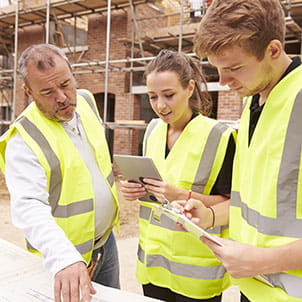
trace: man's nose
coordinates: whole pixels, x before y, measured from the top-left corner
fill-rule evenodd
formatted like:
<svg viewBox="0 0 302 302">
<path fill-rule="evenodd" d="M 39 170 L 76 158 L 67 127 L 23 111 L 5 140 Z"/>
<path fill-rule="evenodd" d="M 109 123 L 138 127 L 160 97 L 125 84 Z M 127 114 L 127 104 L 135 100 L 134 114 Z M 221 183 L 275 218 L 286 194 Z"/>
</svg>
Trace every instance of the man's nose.
<svg viewBox="0 0 302 302">
<path fill-rule="evenodd" d="M 67 97 L 64 92 L 61 88 L 57 88 L 56 91 L 56 102 L 65 102 L 67 98 Z"/>
<path fill-rule="evenodd" d="M 227 71 L 222 71 L 220 70 L 218 71 L 219 75 L 219 84 L 223 86 L 224 86 L 230 83 L 231 82 L 231 78 Z"/>
</svg>

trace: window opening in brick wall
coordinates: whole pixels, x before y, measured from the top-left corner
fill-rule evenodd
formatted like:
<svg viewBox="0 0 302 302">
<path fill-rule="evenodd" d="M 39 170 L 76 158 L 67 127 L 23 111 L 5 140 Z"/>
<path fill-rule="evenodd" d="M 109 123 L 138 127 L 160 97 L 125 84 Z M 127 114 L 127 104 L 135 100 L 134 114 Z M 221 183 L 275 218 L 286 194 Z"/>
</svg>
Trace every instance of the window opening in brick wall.
<svg viewBox="0 0 302 302">
<path fill-rule="evenodd" d="M 114 122 L 115 102 L 115 96 L 116 95 L 108 93 L 107 112 L 107 122 Z M 94 95 L 99 113 L 102 119 L 104 118 L 104 93 L 96 93 L 98 94 L 94 94 Z M 106 136 L 109 147 L 110 153 L 112 156 L 113 152 L 113 151 L 114 130 L 106 128 Z"/>
<path fill-rule="evenodd" d="M 217 119 L 217 115 L 218 99 L 218 92 L 216 91 L 211 91 L 210 93 L 209 91 L 212 101 L 212 111 L 210 117 L 216 119 Z"/>
<path fill-rule="evenodd" d="M 144 94 L 142 94 L 141 97 L 141 103 L 140 118 L 141 120 L 145 120 L 146 123 L 149 123 L 153 118 L 157 118 L 157 116 L 154 112 L 150 104 L 148 95 Z M 139 140 L 138 154 L 141 155 L 142 155 L 142 151 L 143 139 L 145 131 L 140 131 Z"/>
<path fill-rule="evenodd" d="M 2 104 L 0 105 L 1 111 L 1 119 L 4 121 L 9 121 L 11 118 L 11 107 L 6 104 Z M 1 133 L 3 133 L 8 129 L 9 125 L 3 124 L 1 124 L 0 129 Z"/>
</svg>

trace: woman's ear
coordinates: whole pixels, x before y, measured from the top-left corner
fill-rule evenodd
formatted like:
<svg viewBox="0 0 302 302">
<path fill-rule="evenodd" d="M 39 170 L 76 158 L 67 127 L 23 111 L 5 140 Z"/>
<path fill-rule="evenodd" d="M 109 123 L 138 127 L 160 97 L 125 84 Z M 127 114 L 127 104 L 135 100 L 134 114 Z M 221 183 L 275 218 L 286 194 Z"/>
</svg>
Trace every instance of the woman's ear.
<svg viewBox="0 0 302 302">
<path fill-rule="evenodd" d="M 194 91 L 195 86 L 195 82 L 192 78 L 189 82 L 188 86 L 187 90 L 188 88 L 189 93 L 189 97 L 191 97 Z"/>
</svg>

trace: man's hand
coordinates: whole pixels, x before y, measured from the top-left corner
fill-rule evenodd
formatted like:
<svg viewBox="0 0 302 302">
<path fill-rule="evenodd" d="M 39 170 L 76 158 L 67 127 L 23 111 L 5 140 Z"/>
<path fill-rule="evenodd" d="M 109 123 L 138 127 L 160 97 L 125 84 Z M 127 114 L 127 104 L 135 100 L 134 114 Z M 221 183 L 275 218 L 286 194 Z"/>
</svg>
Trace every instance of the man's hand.
<svg viewBox="0 0 302 302">
<path fill-rule="evenodd" d="M 256 247 L 251 245 L 221 238 L 218 240 L 224 245 L 221 247 L 209 240 L 205 237 L 201 237 L 202 241 L 213 251 L 216 256 L 223 264 L 226 269 L 232 277 L 237 278 L 242 278 L 253 277 L 260 274 L 265 273 L 270 273 L 271 268 L 269 267 L 270 263 L 272 249 Z"/>
<path fill-rule="evenodd" d="M 202 241 L 210 247 L 218 259 L 222 262 L 228 272 L 235 278 L 243 278 L 256 276 L 262 274 L 272 274 L 290 270 L 301 270 L 302 266 L 302 259 L 301 255 L 302 247 L 302 240 L 295 240 L 289 243 L 282 245 L 268 248 L 264 248 L 221 238 L 218 240 L 224 245 L 221 247 L 212 242 L 205 237 L 201 237 Z"/>
<path fill-rule="evenodd" d="M 87 268 L 84 262 L 77 262 L 60 271 L 55 275 L 54 292 L 55 302 L 81 302 L 79 301 L 87 302 L 91 301 L 91 295 L 95 294 L 96 292 L 92 285 L 88 272 Z"/>
</svg>

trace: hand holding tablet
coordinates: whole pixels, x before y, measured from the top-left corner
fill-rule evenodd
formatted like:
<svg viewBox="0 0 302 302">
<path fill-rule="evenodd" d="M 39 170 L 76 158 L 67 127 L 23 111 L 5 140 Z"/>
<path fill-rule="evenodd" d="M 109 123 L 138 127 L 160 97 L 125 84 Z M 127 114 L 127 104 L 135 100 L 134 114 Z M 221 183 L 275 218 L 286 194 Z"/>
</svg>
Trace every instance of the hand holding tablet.
<svg viewBox="0 0 302 302">
<path fill-rule="evenodd" d="M 145 184 L 143 180 L 145 178 L 152 178 L 158 180 L 162 180 L 162 179 L 153 161 L 150 157 L 139 156 L 123 155 L 119 155 L 115 154 L 113 157 L 119 168 L 124 177 L 130 182 L 136 182 L 141 184 L 144 186 Z M 151 193 L 147 191 L 147 194 L 139 199 L 143 201 L 159 202 L 155 196 Z"/>
</svg>

